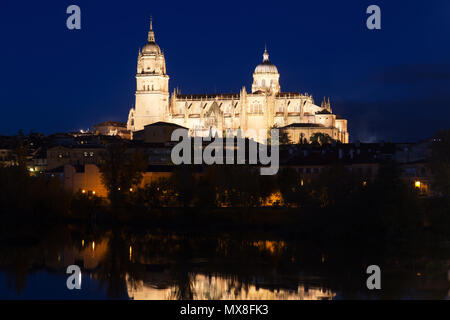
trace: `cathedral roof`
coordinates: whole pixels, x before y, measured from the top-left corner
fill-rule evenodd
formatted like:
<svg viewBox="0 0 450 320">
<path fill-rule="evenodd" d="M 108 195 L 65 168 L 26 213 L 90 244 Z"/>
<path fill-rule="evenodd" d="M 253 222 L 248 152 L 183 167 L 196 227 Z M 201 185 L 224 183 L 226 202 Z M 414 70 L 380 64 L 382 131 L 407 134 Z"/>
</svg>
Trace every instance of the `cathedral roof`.
<svg viewBox="0 0 450 320">
<path fill-rule="evenodd" d="M 201 94 L 183 94 L 177 93 L 175 98 L 182 100 L 199 100 L 204 99 L 202 100 L 216 99 L 214 98 L 221 99 L 239 99 L 241 94 L 237 93 L 227 93 Z"/>
<path fill-rule="evenodd" d="M 332 113 L 325 109 L 322 110 L 318 112 L 315 113 L 317 114 L 332 114 Z"/>
<path fill-rule="evenodd" d="M 321 127 L 325 127 L 324 125 L 315 123 L 295 123 L 288 125 L 281 128 L 281 129 L 294 128 L 302 128 Z"/>
<path fill-rule="evenodd" d="M 172 127 L 176 128 L 187 129 L 187 128 L 174 123 L 171 123 L 160 121 L 155 123 L 149 124 L 144 126 L 144 128 L 147 128 L 159 126 Z"/>
<path fill-rule="evenodd" d="M 263 55 L 263 62 L 256 67 L 254 73 L 257 74 L 263 74 L 267 73 L 278 74 L 278 71 L 276 66 L 271 63 L 269 59 L 269 55 L 267 51 L 267 49 L 265 49 L 265 51 Z"/>
</svg>

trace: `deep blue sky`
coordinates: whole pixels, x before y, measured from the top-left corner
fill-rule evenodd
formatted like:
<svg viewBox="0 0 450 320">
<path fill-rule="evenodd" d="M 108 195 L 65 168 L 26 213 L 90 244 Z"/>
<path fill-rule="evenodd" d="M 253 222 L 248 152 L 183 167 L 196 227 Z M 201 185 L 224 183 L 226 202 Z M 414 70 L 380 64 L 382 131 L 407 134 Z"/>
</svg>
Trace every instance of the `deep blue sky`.
<svg viewBox="0 0 450 320">
<path fill-rule="evenodd" d="M 134 103 L 135 77 L 138 49 L 145 44 L 149 23 L 149 15 L 153 16 L 156 39 L 165 54 L 171 90 L 176 86 L 184 93 L 238 92 L 242 86 L 251 89 L 252 71 L 261 60 L 265 42 L 268 47 L 271 60 L 279 68 L 282 91 L 312 92 L 318 104 L 324 95 L 331 98 L 333 111 L 347 118 L 352 140 L 371 141 L 375 140 L 412 141 L 428 137 L 441 128 L 450 128 L 450 0 L 408 1 L 355 0 L 337 1 L 203 1 L 151 1 L 147 0 L 111 1 L 84 0 L 34 1 L 0 0 L 0 71 L 0 103 L 1 109 L 0 134 L 14 134 L 20 129 L 49 133 L 90 128 L 94 123 L 106 120 L 126 120 L 129 109 Z M 382 12 L 382 31 L 371 31 L 366 28 L 366 8 L 372 4 L 380 5 Z M 82 13 L 82 29 L 74 32 L 66 28 L 66 8 L 72 4 L 80 5 Z"/>
</svg>

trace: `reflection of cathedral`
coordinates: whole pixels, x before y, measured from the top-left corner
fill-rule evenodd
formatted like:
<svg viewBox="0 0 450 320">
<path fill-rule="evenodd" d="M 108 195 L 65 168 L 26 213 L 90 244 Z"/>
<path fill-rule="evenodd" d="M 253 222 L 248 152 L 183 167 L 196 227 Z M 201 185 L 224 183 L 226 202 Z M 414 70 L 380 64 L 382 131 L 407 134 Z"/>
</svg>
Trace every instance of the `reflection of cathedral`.
<svg viewBox="0 0 450 320">
<path fill-rule="evenodd" d="M 284 128 L 293 142 L 297 142 L 302 138 L 309 140 L 313 133 L 324 133 L 336 140 L 348 143 L 347 121 L 332 113 L 330 102 L 324 100 L 320 106 L 315 105 L 312 96 L 295 92 L 281 92 L 279 81 L 280 76 L 276 67 L 270 62 L 267 50 L 264 51 L 262 63 L 257 66 L 253 74 L 252 92 L 248 93 L 244 86 L 239 93 L 231 94 L 182 94 L 176 90 L 169 96 L 169 77 L 166 72 L 166 68 L 164 54 L 156 43 L 153 28 L 151 23 L 147 42 L 139 53 L 137 69 L 137 84 L 135 108 L 130 110 L 127 126 L 133 132 L 141 130 L 147 125 L 161 121 L 175 123 L 189 129 L 191 135 L 207 136 L 211 130 L 216 132 L 221 136 L 235 135 L 240 128 L 245 136 L 258 140 L 257 136 L 252 136 L 251 130 L 258 132 L 262 129 L 266 130 L 273 127 Z"/>
</svg>

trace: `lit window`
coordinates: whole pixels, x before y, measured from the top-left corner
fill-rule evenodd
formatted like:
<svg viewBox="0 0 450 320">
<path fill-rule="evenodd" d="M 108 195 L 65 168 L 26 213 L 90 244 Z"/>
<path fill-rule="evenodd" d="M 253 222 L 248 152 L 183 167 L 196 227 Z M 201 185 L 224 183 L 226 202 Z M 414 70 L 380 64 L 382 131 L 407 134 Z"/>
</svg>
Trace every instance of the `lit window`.
<svg viewBox="0 0 450 320">
<path fill-rule="evenodd" d="M 415 187 L 417 188 L 421 188 L 421 182 L 419 181 L 415 181 Z"/>
</svg>

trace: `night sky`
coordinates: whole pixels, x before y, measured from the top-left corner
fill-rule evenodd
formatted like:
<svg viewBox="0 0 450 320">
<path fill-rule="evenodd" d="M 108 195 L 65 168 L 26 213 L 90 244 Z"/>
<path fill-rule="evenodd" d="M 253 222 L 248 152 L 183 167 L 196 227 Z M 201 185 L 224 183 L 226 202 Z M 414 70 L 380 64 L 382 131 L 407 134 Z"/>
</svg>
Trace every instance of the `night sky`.
<svg viewBox="0 0 450 320">
<path fill-rule="evenodd" d="M 333 112 L 348 118 L 351 140 L 370 142 L 380 140 L 402 142 L 427 138 L 440 129 L 450 127 L 450 0 L 408 1 L 355 0 L 337 1 L 204 1 L 85 1 L 34 1 L 0 0 L 0 71 L 0 101 L 1 111 L 0 134 L 15 134 L 19 130 L 49 133 L 86 129 L 103 120 L 126 121 L 130 107 L 134 105 L 135 76 L 138 51 L 146 42 L 150 14 L 153 18 L 157 44 L 164 50 L 171 93 L 176 86 L 183 93 L 237 93 L 244 85 L 250 92 L 253 70 L 261 61 L 265 42 L 270 54 L 270 59 L 279 69 L 282 91 L 310 92 L 319 106 L 324 95 L 331 98 Z M 372 4 L 380 5 L 382 12 L 382 30 L 371 31 L 366 28 L 366 8 Z M 76 31 L 66 29 L 66 8 L 72 4 L 81 6 L 82 30 Z"/>
</svg>

